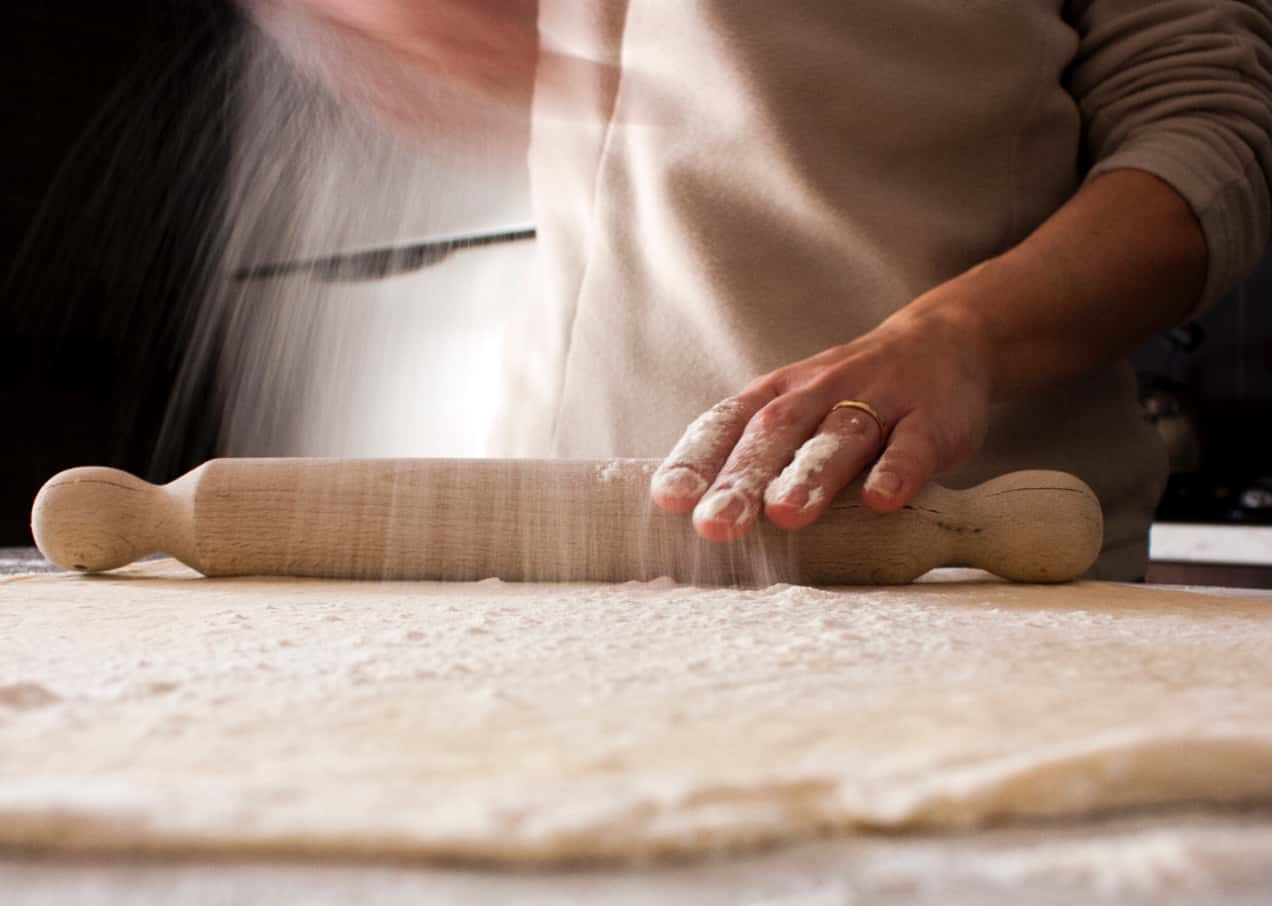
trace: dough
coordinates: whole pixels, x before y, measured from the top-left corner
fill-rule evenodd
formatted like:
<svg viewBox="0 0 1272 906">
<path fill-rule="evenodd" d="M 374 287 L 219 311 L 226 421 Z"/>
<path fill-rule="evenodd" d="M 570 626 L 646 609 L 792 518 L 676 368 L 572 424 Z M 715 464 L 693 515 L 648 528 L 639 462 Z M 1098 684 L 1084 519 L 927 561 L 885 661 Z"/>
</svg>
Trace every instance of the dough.
<svg viewBox="0 0 1272 906">
<path fill-rule="evenodd" d="M 24 847 L 278 851 L 546 862 L 729 848 L 834 830 L 952 828 L 1018 816 L 1071 815 L 1135 805 L 1252 800 L 1272 795 L 1272 599 L 1234 598 L 1099 584 L 1031 588 L 981 580 L 863 591 L 778 586 L 761 590 L 695 589 L 664 582 L 607 586 L 207 580 L 165 560 L 104 577 L 25 577 L 0 583 L 0 845 Z"/>
</svg>

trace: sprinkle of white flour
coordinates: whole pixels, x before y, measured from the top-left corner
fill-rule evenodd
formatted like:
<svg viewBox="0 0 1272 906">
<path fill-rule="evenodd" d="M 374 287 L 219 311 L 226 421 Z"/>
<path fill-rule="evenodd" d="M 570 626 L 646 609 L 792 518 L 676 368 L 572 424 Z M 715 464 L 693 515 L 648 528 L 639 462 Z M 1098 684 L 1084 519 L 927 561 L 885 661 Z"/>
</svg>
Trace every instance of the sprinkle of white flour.
<svg viewBox="0 0 1272 906">
<path fill-rule="evenodd" d="M 763 474 L 756 471 L 746 471 L 737 475 L 729 486 L 716 491 L 703 498 L 694 511 L 694 520 L 703 521 L 717 520 L 732 504 L 739 503 L 739 508 L 731 520 L 735 525 L 744 525 L 758 516 L 758 502 L 762 497 L 762 493 L 765 482 Z"/>
<path fill-rule="evenodd" d="M 596 468 L 596 476 L 598 481 L 603 484 L 609 484 L 620 480 L 626 468 L 640 461 L 628 458 L 617 458 L 601 464 Z M 647 474 L 654 468 L 651 463 L 643 462 L 640 469 Z"/>
<path fill-rule="evenodd" d="M 128 850 L 227 849 L 538 863 L 737 848 L 835 831 L 964 827 L 995 819 L 1190 802 L 1237 801 L 1272 795 L 1272 612 L 1268 602 L 1086 583 L 1057 587 L 940 583 L 888 589 L 698 588 L 671 583 L 559 584 L 206 580 L 164 560 L 103 577 L 60 576 L 0 582 L 0 846 Z"/>
<path fill-rule="evenodd" d="M 739 402 L 728 400 L 716 405 L 693 421 L 655 474 L 651 486 L 654 493 L 696 496 L 708 488 L 707 477 L 686 466 L 703 462 L 719 447 L 721 440 L 736 422 L 743 409 Z"/>
<path fill-rule="evenodd" d="M 817 434 L 800 447 L 792 461 L 766 489 L 765 497 L 766 503 L 773 504 L 783 501 L 799 488 L 807 488 L 814 479 L 818 478 L 825 467 L 841 448 L 842 440 L 837 434 Z M 821 488 L 813 488 L 809 492 L 804 508 L 816 507 L 825 497 Z"/>
</svg>

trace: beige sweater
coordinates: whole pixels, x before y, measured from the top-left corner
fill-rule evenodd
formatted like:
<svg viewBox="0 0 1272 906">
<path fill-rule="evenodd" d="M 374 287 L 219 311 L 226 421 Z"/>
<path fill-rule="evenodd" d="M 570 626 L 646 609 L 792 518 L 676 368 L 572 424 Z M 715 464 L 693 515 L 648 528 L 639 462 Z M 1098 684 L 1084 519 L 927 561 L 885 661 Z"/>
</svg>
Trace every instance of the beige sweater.
<svg viewBox="0 0 1272 906">
<path fill-rule="evenodd" d="M 1194 207 L 1209 241 L 1210 269 L 1203 305 L 1231 287 L 1256 261 L 1268 240 L 1272 162 L 1272 3 L 1216 0 L 796 0 L 634 0 L 605 3 L 542 0 L 540 30 L 548 46 L 618 65 L 619 77 L 579 87 L 579 101 L 597 117 L 549 116 L 536 121 L 530 158 L 546 295 L 509 333 L 509 395 L 497 440 L 508 454 L 563 457 L 662 456 L 692 417 L 761 374 L 862 334 L 925 290 L 1020 241 L 1076 191 L 1085 175 L 1125 167 L 1149 170 L 1173 185 Z M 1145 567 L 1148 525 L 1166 475 L 1165 451 L 1138 408 L 1132 371 L 1121 363 L 1031 398 L 995 407 L 989 437 L 978 459 L 943 480 L 957 487 L 1017 468 L 1056 468 L 1074 472 L 1094 486 L 1106 509 L 1106 541 L 1098 575 L 1134 579 Z"/>
</svg>

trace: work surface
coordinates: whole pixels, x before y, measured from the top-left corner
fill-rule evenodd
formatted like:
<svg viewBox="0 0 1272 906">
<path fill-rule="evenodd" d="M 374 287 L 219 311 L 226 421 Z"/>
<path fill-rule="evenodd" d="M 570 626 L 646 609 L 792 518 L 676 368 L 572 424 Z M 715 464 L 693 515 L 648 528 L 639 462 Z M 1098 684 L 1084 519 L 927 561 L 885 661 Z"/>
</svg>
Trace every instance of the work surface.
<svg viewBox="0 0 1272 906">
<path fill-rule="evenodd" d="M 888 590 L 693 590 L 664 583 L 624 586 L 515 587 L 204 581 L 166 564 L 147 564 L 118 579 L 14 579 L 0 586 L 0 800 L 3 889 L 48 902 L 91 902 L 94 889 L 131 902 L 271 900 L 330 902 L 373 894 L 376 902 L 596 902 L 674 901 L 812 903 L 967 898 L 975 902 L 1098 896 L 1125 903 L 1167 889 L 1200 902 L 1259 902 L 1272 884 L 1272 813 L 1260 805 L 1272 774 L 1266 652 L 1272 642 L 1272 603 L 1103 586 L 1031 589 L 982 582 Z M 742 847 L 670 867 L 618 865 L 622 855 L 711 850 Z M 609 867 L 515 870 L 506 864 L 562 860 L 606 858 Z M 436 855 L 484 859 L 484 870 L 420 866 Z M 842 839 L 797 842 L 833 828 Z"/>
</svg>

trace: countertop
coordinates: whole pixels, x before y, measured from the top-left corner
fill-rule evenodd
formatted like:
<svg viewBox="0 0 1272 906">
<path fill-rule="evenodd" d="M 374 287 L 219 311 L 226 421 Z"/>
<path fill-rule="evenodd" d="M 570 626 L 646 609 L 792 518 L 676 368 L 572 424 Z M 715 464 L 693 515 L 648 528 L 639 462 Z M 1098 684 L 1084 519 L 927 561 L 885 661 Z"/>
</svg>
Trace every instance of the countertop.
<svg viewBox="0 0 1272 906">
<path fill-rule="evenodd" d="M 58 568 L 43 558 L 34 547 L 0 547 L 0 576 L 4 576 L 34 573 L 48 573 L 57 572 Z"/>
<path fill-rule="evenodd" d="M 1272 897 L 1272 804 L 1236 809 L 1181 810 L 1096 817 L 1082 821 L 1034 822 L 956 834 L 871 835 L 798 843 L 764 852 L 710 858 L 678 864 L 543 871 L 517 871 L 358 862 L 236 858 L 111 858 L 0 852 L 0 889 L 5 903 L 86 906 L 101 904 L 331 904 L 358 901 L 377 904 L 575 904 L 610 903 L 781 904 L 785 906 L 847 906 L 851 904 L 960 904 L 1159 903 L 1166 892 L 1172 904 L 1265 905 Z M 33 549 L 0 548 L 0 575 L 53 570 Z"/>
</svg>

